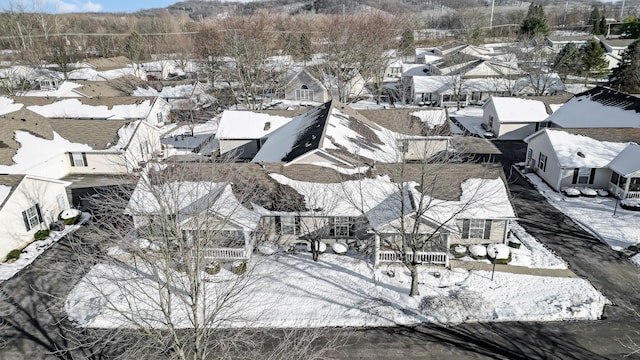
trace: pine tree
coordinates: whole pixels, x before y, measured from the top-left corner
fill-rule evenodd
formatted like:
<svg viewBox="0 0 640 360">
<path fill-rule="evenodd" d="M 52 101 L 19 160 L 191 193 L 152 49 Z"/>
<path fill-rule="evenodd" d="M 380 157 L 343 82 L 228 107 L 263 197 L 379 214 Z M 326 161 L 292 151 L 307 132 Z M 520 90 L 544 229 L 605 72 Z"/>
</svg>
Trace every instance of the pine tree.
<svg viewBox="0 0 640 360">
<path fill-rule="evenodd" d="M 556 56 L 554 60 L 553 68 L 560 76 L 563 82 L 565 81 L 568 75 L 577 75 L 580 73 L 581 63 L 581 55 L 580 51 L 577 46 L 573 43 L 567 43 Z"/>
<path fill-rule="evenodd" d="M 605 16 L 603 15 L 600 20 L 598 24 L 599 28 L 599 34 L 602 35 L 607 35 L 608 33 L 608 28 Z"/>
<path fill-rule="evenodd" d="M 592 26 L 592 31 L 594 35 L 598 35 L 601 34 L 599 25 L 601 16 L 598 7 L 594 7 L 590 15 L 589 22 Z"/>
<path fill-rule="evenodd" d="M 414 33 L 412 29 L 407 29 L 402 32 L 400 40 L 399 49 L 400 54 L 404 56 L 411 56 L 415 54 Z"/>
<path fill-rule="evenodd" d="M 542 5 L 535 5 L 532 3 L 529 8 L 526 18 L 522 22 L 520 31 L 522 36 L 528 39 L 532 39 L 536 37 L 541 35 L 545 36 L 549 34 L 550 30 L 547 24 L 545 17 L 544 10 Z"/>
<path fill-rule="evenodd" d="M 585 86 L 587 83 L 590 75 L 596 77 L 607 73 L 608 69 L 608 64 L 605 57 L 605 51 L 598 41 L 594 40 L 590 40 L 582 50 L 581 63 L 585 78 Z"/>
<path fill-rule="evenodd" d="M 622 60 L 617 67 L 613 69 L 610 84 L 611 86 L 616 87 L 621 91 L 632 93 L 640 93 L 640 40 L 635 40 L 622 55 Z"/>
<path fill-rule="evenodd" d="M 299 54 L 302 60 L 306 61 L 310 61 L 312 58 L 313 53 L 312 44 L 307 34 L 303 32 L 300 36 L 299 43 Z"/>
</svg>

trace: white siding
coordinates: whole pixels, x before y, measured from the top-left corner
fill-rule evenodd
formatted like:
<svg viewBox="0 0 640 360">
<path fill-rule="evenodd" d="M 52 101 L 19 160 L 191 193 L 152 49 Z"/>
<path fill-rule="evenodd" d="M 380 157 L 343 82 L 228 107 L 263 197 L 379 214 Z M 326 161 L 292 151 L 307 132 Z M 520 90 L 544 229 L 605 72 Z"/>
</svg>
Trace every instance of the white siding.
<svg viewBox="0 0 640 360">
<path fill-rule="evenodd" d="M 33 236 L 37 230 L 44 229 L 48 229 L 49 224 L 54 220 L 51 216 L 57 216 L 63 209 L 60 208 L 57 200 L 58 195 L 62 194 L 65 200 L 65 204 L 68 208 L 68 202 L 64 184 L 59 182 L 55 182 L 25 177 L 6 201 L 5 205 L 0 210 L 0 253 L 0 261 L 3 261 L 8 252 L 14 249 L 21 249 L 33 241 Z M 24 222 L 22 212 L 35 205 L 38 202 L 42 215 L 43 223 L 27 232 Z"/>
</svg>

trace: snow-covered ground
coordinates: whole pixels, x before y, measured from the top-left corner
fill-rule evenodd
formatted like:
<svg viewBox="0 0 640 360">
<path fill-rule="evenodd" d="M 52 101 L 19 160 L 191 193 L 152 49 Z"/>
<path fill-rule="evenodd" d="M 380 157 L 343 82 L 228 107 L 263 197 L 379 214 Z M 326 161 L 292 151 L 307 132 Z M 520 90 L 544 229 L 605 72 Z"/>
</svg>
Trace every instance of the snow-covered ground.
<svg viewBox="0 0 640 360">
<path fill-rule="evenodd" d="M 33 242 L 22 250 L 20 257 L 13 262 L 8 262 L 0 263 L 0 281 L 4 281 L 11 278 L 25 267 L 32 263 L 35 259 L 56 242 L 69 233 L 75 231 L 90 218 L 90 214 L 86 213 L 83 213 L 80 222 L 75 225 L 68 225 L 61 231 L 51 231 L 49 237 L 43 240 Z"/>
<path fill-rule="evenodd" d="M 553 190 L 534 173 L 525 175 L 532 181 L 541 194 L 547 198 L 550 204 L 570 217 L 584 228 L 598 237 L 615 250 L 621 250 L 633 245 L 640 243 L 640 233 L 637 228 L 640 220 L 640 213 L 623 209 L 619 205 L 616 209 L 616 199 L 612 197 L 599 197 L 591 198 L 583 197 L 569 198 Z M 614 208 L 616 213 L 614 217 Z"/>
<path fill-rule="evenodd" d="M 319 262 L 315 263 L 308 252 L 267 256 L 254 256 L 249 265 L 252 270 L 251 278 L 239 299 L 224 311 L 238 315 L 233 322 L 223 322 L 217 325 L 229 327 L 312 327 L 331 326 L 368 327 L 435 323 L 450 324 L 479 321 L 527 321 L 590 320 L 599 318 L 607 300 L 584 279 L 522 275 L 497 272 L 492 282 L 490 272 L 459 269 L 423 268 L 420 275 L 420 296 L 409 297 L 410 277 L 408 271 L 397 265 L 383 266 L 375 270 L 370 263 L 353 257 L 330 254 L 322 254 Z M 155 294 L 164 284 L 153 281 L 154 277 L 135 273 L 134 267 L 114 264 L 100 264 L 95 266 L 68 296 L 65 308 L 70 318 L 85 327 L 113 327 L 132 326 L 106 304 L 111 304 L 126 312 L 132 304 L 136 309 L 135 313 L 156 319 L 160 313 L 150 305 L 152 301 L 141 294 Z M 237 276 L 224 269 L 218 275 L 209 275 L 208 291 Z M 188 327 L 187 314 L 182 306 L 174 304 L 174 315 L 181 327 Z M 120 280 L 117 285 L 100 277 Z M 395 276 L 388 275 L 392 269 Z M 101 284 L 96 288 L 90 284 Z"/>
<path fill-rule="evenodd" d="M 538 241 L 516 222 L 511 222 L 509 227 L 513 234 L 523 243 L 519 249 L 511 249 L 512 255 L 512 261 L 508 264 L 535 268 L 558 269 L 566 269 L 568 268 L 565 262 L 560 258 L 554 254 Z"/>
</svg>

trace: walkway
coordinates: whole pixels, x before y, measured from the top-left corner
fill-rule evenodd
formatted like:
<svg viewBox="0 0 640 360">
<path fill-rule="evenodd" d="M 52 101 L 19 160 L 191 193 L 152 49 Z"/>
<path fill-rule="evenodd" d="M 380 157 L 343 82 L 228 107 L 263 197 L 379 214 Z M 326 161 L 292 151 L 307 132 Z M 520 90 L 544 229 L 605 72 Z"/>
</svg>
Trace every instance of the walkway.
<svg viewBox="0 0 640 360">
<path fill-rule="evenodd" d="M 555 269 L 533 268 L 522 266 L 497 264 L 495 266 L 495 271 L 517 274 L 538 276 L 557 277 L 577 278 L 578 276 L 570 270 L 566 269 Z M 477 261 L 450 260 L 451 267 L 462 268 L 469 270 L 474 270 L 493 271 L 493 264 Z"/>
</svg>

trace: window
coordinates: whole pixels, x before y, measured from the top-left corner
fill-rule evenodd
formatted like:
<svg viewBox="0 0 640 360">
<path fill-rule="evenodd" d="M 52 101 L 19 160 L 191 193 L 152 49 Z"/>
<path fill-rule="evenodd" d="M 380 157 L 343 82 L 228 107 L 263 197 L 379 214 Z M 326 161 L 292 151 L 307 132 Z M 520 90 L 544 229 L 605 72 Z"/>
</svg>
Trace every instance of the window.
<svg viewBox="0 0 640 360">
<path fill-rule="evenodd" d="M 314 92 L 313 90 L 309 90 L 307 86 L 306 85 L 302 85 L 300 89 L 296 90 L 296 100 L 301 100 L 312 101 L 314 96 Z"/>
<path fill-rule="evenodd" d="M 474 101 L 481 101 L 482 99 L 482 93 L 480 92 L 472 92 L 471 95 L 471 100 Z"/>
<path fill-rule="evenodd" d="M 339 237 L 353 237 L 355 234 L 355 219 L 350 217 L 331 217 L 330 220 L 330 236 Z"/>
<path fill-rule="evenodd" d="M 86 153 L 82 152 L 83 153 L 69 153 L 71 166 L 76 167 L 85 167 L 87 166 Z"/>
<path fill-rule="evenodd" d="M 300 217 L 296 216 L 282 216 L 280 217 L 276 217 L 276 224 L 279 234 L 284 235 L 300 235 Z"/>
<path fill-rule="evenodd" d="M 538 168 L 540 168 L 543 172 L 546 171 L 547 156 L 543 154 L 540 151 L 539 155 Z"/>
<path fill-rule="evenodd" d="M 492 222 L 492 220 L 488 219 L 464 219 L 463 224 L 462 239 L 489 239 L 490 237 Z"/>
<path fill-rule="evenodd" d="M 593 182 L 595 175 L 595 169 L 587 168 L 575 168 L 574 171 L 572 182 L 574 184 L 593 184 Z"/>
<path fill-rule="evenodd" d="M 629 191 L 640 191 L 640 178 L 631 178 L 630 180 Z"/>
<path fill-rule="evenodd" d="M 163 115 L 160 111 L 158 114 L 157 112 L 157 122 L 159 123 L 163 123 Z"/>
<path fill-rule="evenodd" d="M 494 118 L 491 114 L 489 117 L 489 122 L 488 124 L 490 129 L 493 129 L 494 119 Z"/>
<path fill-rule="evenodd" d="M 144 141 L 140 143 L 140 150 L 142 157 L 142 159 L 145 159 L 149 153 L 149 143 L 148 141 Z"/>
<path fill-rule="evenodd" d="M 24 223 L 27 231 L 29 231 L 43 222 L 39 204 L 36 203 L 35 205 L 26 210 L 22 212 Z"/>
<path fill-rule="evenodd" d="M 617 185 L 620 177 L 618 173 L 614 172 L 613 171 L 611 178 L 610 183 Z"/>
</svg>

